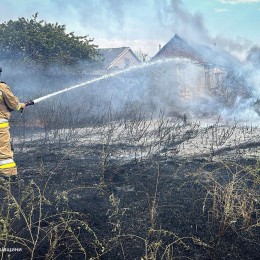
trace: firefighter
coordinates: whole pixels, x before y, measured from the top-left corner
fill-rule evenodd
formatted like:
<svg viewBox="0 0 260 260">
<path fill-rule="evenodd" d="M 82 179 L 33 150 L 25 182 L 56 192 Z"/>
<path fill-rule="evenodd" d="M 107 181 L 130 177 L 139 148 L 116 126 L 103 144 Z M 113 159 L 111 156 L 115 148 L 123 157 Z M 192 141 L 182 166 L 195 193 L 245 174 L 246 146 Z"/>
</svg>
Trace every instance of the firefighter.
<svg viewBox="0 0 260 260">
<path fill-rule="evenodd" d="M 5 82 L 0 81 L 0 176 L 5 178 L 9 178 L 16 179 L 17 175 L 17 169 L 16 164 L 13 159 L 13 152 L 11 146 L 10 133 L 9 128 L 10 111 L 18 111 L 25 108 L 26 104 L 24 103 L 20 103 L 18 99 L 12 92 L 8 86 Z M 0 67 L 0 74 L 2 70 Z"/>
</svg>

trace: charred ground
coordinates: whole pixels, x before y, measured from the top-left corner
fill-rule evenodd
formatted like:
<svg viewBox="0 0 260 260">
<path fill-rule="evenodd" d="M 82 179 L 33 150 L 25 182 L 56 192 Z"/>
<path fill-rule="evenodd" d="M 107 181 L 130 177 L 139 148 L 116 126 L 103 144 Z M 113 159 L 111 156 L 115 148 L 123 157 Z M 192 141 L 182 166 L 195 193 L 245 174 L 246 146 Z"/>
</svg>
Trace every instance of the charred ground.
<svg viewBox="0 0 260 260">
<path fill-rule="evenodd" d="M 65 128 L 57 127 L 21 132 L 18 127 L 13 129 L 17 165 L 24 183 L 16 184 L 1 183 L 1 246 L 8 248 L 22 248 L 22 252 L 2 254 L 2 260 L 9 255 L 11 259 L 113 259 L 255 259 L 260 255 L 259 246 L 259 153 L 260 145 L 258 140 L 259 128 L 254 126 L 238 125 L 234 122 L 225 126 L 217 120 L 207 124 L 196 121 L 185 122 L 179 118 L 170 118 L 162 115 L 156 119 L 137 118 L 118 120 L 108 120 L 103 123 L 93 124 L 83 127 Z"/>
</svg>

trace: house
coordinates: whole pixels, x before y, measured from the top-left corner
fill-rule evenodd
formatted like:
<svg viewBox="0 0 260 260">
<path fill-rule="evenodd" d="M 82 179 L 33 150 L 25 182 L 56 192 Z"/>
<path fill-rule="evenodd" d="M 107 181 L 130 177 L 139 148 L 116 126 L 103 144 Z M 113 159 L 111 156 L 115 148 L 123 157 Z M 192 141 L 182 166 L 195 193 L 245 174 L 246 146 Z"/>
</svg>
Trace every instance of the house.
<svg viewBox="0 0 260 260">
<path fill-rule="evenodd" d="M 211 62 L 204 57 L 198 52 L 189 45 L 182 39 L 176 34 L 175 34 L 173 38 L 161 49 L 159 51 L 152 59 L 153 60 L 168 58 L 173 58 L 188 59 L 202 66 L 211 64 L 209 63 Z"/>
<path fill-rule="evenodd" d="M 99 52 L 101 56 L 101 70 L 107 71 L 116 70 L 122 70 L 134 65 L 138 65 L 142 62 L 139 59 L 131 49 L 132 48 L 126 47 L 122 47 L 118 48 L 109 48 L 99 49 Z"/>
<path fill-rule="evenodd" d="M 227 72 L 226 68 L 236 59 L 231 59 L 227 54 L 223 55 L 215 51 L 208 47 L 200 45 L 196 45 L 192 46 L 175 34 L 173 38 L 161 48 L 157 54 L 151 59 L 154 61 L 162 59 L 175 59 L 176 61 L 174 64 L 172 74 L 172 85 L 178 89 L 181 97 L 186 98 L 190 98 L 195 96 L 208 95 L 222 95 L 224 86 L 224 78 Z"/>
</svg>

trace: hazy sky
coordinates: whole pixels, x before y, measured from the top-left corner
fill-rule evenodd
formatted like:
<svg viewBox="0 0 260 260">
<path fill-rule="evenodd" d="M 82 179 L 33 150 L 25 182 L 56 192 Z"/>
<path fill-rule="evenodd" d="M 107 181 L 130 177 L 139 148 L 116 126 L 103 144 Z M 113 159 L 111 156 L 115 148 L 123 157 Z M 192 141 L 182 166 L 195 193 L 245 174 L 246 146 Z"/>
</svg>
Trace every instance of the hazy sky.
<svg viewBox="0 0 260 260">
<path fill-rule="evenodd" d="M 29 18 L 38 11 L 39 19 L 66 25 L 67 32 L 75 32 L 76 35 L 89 35 L 99 47 L 119 47 L 126 46 L 130 47 L 135 51 L 142 51 L 148 53 L 152 56 L 158 51 L 159 44 L 164 45 L 177 33 L 182 37 L 191 40 L 210 45 L 215 43 L 220 46 L 224 46 L 239 54 L 249 46 L 256 45 L 260 46 L 260 0 L 0 0 L 0 23 L 11 19 L 15 20 L 19 17 Z"/>
</svg>

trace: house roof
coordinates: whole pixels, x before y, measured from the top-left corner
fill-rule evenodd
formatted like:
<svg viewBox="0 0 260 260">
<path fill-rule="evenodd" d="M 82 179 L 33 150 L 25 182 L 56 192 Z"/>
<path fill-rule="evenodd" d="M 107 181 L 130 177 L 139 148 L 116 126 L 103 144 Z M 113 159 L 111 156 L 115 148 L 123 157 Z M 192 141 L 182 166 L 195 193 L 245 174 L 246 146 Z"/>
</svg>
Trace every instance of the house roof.
<svg viewBox="0 0 260 260">
<path fill-rule="evenodd" d="M 235 65 L 237 66 L 242 65 L 235 57 L 219 48 L 214 43 L 214 48 L 199 44 L 192 43 L 192 46 L 187 43 L 176 34 L 175 34 L 173 38 L 155 55 L 153 59 L 174 58 L 172 57 L 182 58 L 186 58 L 192 60 L 192 61 L 202 65 L 213 66 L 231 67 Z"/>
<path fill-rule="evenodd" d="M 120 59 L 124 57 L 124 55 L 128 52 L 132 53 L 131 54 L 137 62 L 137 63 L 141 63 L 139 59 L 129 47 L 121 47 L 119 48 L 107 48 L 99 49 L 99 54 L 100 52 L 102 59 L 103 57 L 103 65 L 104 69 L 109 69 L 115 65 Z"/>
<path fill-rule="evenodd" d="M 173 38 L 165 45 L 163 47 L 153 58 L 153 60 L 156 59 L 171 58 L 175 57 L 180 58 L 186 58 L 191 60 L 197 63 L 206 65 L 207 64 L 211 64 L 211 62 L 193 48 L 183 40 L 176 34 L 175 34 Z"/>
<path fill-rule="evenodd" d="M 232 55 L 220 48 L 214 44 L 214 47 L 209 47 L 204 45 L 200 45 L 196 44 L 198 45 L 193 45 L 194 49 L 196 49 L 199 53 L 203 53 L 203 56 L 207 58 L 207 60 L 208 60 L 212 61 L 210 62 L 218 66 L 227 67 L 225 68 L 236 66 L 240 66 L 241 64 L 241 62 Z"/>
</svg>

